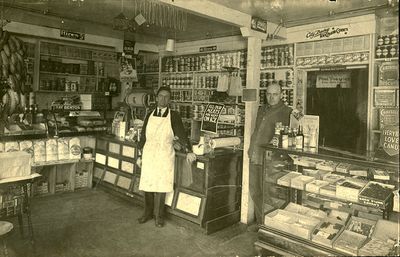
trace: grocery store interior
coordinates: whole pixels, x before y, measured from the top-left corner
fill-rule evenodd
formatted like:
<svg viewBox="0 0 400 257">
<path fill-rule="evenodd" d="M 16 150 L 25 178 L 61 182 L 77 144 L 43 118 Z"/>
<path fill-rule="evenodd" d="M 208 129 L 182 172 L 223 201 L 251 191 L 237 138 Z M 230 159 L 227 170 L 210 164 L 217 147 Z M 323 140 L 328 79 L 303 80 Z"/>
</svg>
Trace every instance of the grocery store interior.
<svg viewBox="0 0 400 257">
<path fill-rule="evenodd" d="M 398 256 L 400 251 L 399 162 L 399 87 L 398 0 L 47 0 L 0 0 L 0 256 L 61 256 L 65 257 L 150 256 Z"/>
</svg>

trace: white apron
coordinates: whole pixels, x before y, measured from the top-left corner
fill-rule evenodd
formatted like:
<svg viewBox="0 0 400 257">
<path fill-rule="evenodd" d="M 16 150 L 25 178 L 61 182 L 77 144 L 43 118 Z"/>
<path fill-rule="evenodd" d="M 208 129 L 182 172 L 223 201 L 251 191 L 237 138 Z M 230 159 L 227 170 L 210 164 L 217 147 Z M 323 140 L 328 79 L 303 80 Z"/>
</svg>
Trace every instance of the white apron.
<svg viewBox="0 0 400 257">
<path fill-rule="evenodd" d="M 139 190 L 150 192 L 169 192 L 173 191 L 174 175 L 175 153 L 173 146 L 173 140 L 174 136 L 171 124 L 170 111 L 166 117 L 158 117 L 153 115 L 157 108 L 149 117 L 146 129 L 146 141 L 143 149 L 142 158 L 141 178 L 140 179 Z"/>
</svg>

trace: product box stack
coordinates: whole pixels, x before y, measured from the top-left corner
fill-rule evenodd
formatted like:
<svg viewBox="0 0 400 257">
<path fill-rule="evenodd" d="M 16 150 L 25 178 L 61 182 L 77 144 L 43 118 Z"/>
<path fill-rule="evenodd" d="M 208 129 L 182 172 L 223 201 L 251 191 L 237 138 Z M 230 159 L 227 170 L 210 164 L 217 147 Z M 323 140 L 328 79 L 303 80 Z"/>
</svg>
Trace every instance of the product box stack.
<svg viewBox="0 0 400 257">
<path fill-rule="evenodd" d="M 12 177 L 16 177 L 29 176 L 31 173 L 31 165 L 30 167 L 31 159 L 31 155 L 25 152 L 21 151 L 16 151 L 18 152 L 6 152 L 0 153 L 0 160 L 1 166 L 0 175 L 0 179 L 3 179 Z"/>
<path fill-rule="evenodd" d="M 329 214 L 315 229 L 312 234 L 312 241 L 313 241 L 326 246 L 331 247 L 333 246 L 333 242 L 338 238 L 340 234 L 344 229 L 347 221 L 349 217 L 349 213 L 342 212 L 335 210 L 331 210 Z"/>
</svg>

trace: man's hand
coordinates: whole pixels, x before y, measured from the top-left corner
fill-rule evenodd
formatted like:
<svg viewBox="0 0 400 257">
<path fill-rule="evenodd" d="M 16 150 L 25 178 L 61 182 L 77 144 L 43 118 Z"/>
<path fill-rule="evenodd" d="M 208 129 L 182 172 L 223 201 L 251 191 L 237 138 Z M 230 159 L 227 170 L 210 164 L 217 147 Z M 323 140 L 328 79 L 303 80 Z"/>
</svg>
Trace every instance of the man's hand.
<svg viewBox="0 0 400 257">
<path fill-rule="evenodd" d="M 187 153 L 186 158 L 187 162 L 191 163 L 196 160 L 196 155 L 193 153 Z"/>
</svg>

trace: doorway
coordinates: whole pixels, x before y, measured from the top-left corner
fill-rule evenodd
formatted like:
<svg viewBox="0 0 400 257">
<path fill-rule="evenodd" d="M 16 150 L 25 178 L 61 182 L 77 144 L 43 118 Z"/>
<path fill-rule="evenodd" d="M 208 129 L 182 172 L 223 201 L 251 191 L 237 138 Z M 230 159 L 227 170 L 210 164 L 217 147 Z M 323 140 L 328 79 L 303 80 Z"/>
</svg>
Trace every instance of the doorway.
<svg viewBox="0 0 400 257">
<path fill-rule="evenodd" d="M 367 133 L 368 81 L 368 68 L 360 68 L 358 69 L 350 69 L 334 71 L 309 71 L 307 74 L 306 109 L 308 115 L 318 115 L 320 119 L 319 141 L 321 145 L 335 148 L 361 154 L 366 152 Z"/>
</svg>

